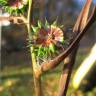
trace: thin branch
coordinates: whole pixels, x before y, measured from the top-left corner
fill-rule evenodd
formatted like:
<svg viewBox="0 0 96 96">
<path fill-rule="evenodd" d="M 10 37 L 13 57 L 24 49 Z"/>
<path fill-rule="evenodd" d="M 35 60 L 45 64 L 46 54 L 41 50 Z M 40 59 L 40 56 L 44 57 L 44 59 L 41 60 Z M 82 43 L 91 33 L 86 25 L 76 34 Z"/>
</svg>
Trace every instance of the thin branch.
<svg viewBox="0 0 96 96">
<path fill-rule="evenodd" d="M 55 67 L 59 64 L 60 64 L 61 60 L 62 62 L 64 58 L 67 57 L 78 44 L 83 36 L 92 25 L 96 20 L 96 7 L 94 7 L 94 9 L 90 18 L 85 27 L 77 36 L 68 48 L 61 54 L 52 60 L 45 62 L 41 64 L 41 69 L 42 71 L 46 71 Z"/>
<path fill-rule="evenodd" d="M 63 64 L 66 65 L 66 67 L 64 66 L 63 71 L 62 71 L 61 77 L 60 77 L 60 82 L 59 82 L 59 90 L 58 90 L 58 96 L 66 96 L 70 79 L 70 81 L 71 73 L 72 73 L 72 70 L 75 62 L 76 55 L 78 47 L 73 50 L 72 53 L 68 57 L 66 57 L 66 59 L 64 60 L 66 62 Z M 67 68 L 66 68 L 67 67 Z"/>
<path fill-rule="evenodd" d="M 18 16 L 10 16 L 8 17 L 4 16 L 0 16 L 0 21 L 5 20 L 11 20 L 16 19 L 16 20 L 20 19 L 21 21 L 22 18 Z"/>
<path fill-rule="evenodd" d="M 35 53 L 33 51 L 33 46 L 31 46 L 30 48 L 32 63 L 33 75 L 34 81 L 35 95 L 38 96 L 43 96 L 42 93 L 41 84 L 41 80 L 40 75 L 39 77 L 37 73 L 39 72 L 38 68 L 39 70 L 36 60 Z M 27 20 L 28 24 L 27 25 L 28 32 L 29 40 L 32 40 L 32 36 L 31 23 L 32 18 L 33 20 L 32 15 L 33 1 L 34 0 L 30 0 L 29 3 L 28 13 Z"/>
<path fill-rule="evenodd" d="M 90 10 L 90 6 L 92 2 L 92 0 L 86 0 L 86 2 L 78 18 L 76 23 L 75 24 L 74 29 L 73 27 L 73 32 L 76 32 L 77 34 L 77 30 L 79 32 L 84 29 L 84 28 L 86 24 L 88 19 L 88 15 Z"/>
<path fill-rule="evenodd" d="M 0 21 L 8 20 L 9 21 L 14 23 L 15 24 L 27 24 L 28 23 L 26 19 L 24 17 L 20 16 L 11 16 L 7 17 L 3 16 L 0 16 Z M 19 21 L 20 20 L 24 23 L 19 23 Z"/>
<path fill-rule="evenodd" d="M 28 13 L 27 20 L 28 24 L 27 25 L 28 30 L 29 40 L 32 40 L 32 36 L 31 27 L 31 20 L 32 18 L 31 17 L 32 13 L 33 1 L 34 0 L 30 0 L 29 3 Z"/>
<path fill-rule="evenodd" d="M 73 51 L 74 52 L 70 52 L 72 53 L 66 57 L 64 61 L 64 66 L 60 79 L 59 85 L 58 96 L 66 96 L 67 94 L 68 87 L 70 80 L 73 68 L 74 64 L 75 64 L 75 60 L 78 48 L 77 46 Z M 73 29 L 73 32 L 78 33 L 76 34 L 77 36 L 79 32 L 80 33 L 84 28 L 86 24 L 88 19 L 88 15 L 91 3 L 92 3 L 91 0 L 87 0 L 87 1 L 82 10 L 79 16 L 75 25 Z"/>
<path fill-rule="evenodd" d="M 92 0 L 87 0 L 85 6 L 83 8 L 74 27 L 73 32 L 76 32 L 77 30 L 80 31 L 78 30 L 78 27 L 79 29 L 83 29 L 85 25 L 83 26 L 83 24 L 86 24 L 87 22 L 89 11 L 90 8 L 89 7 L 91 4 L 92 3 Z M 79 28 L 80 26 L 81 28 Z M 81 25 L 82 25 L 82 26 Z"/>
</svg>

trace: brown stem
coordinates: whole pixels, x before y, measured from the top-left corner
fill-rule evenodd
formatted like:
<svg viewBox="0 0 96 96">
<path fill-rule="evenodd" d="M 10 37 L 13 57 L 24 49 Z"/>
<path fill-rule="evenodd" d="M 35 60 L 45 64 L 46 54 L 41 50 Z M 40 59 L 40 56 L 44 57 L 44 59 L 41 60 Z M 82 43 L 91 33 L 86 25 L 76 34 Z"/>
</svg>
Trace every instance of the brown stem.
<svg viewBox="0 0 96 96">
<path fill-rule="evenodd" d="M 60 79 L 59 86 L 58 96 L 66 96 L 68 88 L 68 86 L 69 84 L 72 71 L 75 61 L 77 50 L 79 48 L 75 48 L 75 49 L 65 60 L 65 61 L 64 65 L 67 65 L 65 66 L 68 68 L 64 68 L 66 67 L 64 66 Z"/>
<path fill-rule="evenodd" d="M 38 70 L 38 66 L 36 61 L 35 52 L 34 54 L 33 50 L 34 49 L 32 45 L 30 48 L 32 62 L 33 76 L 34 80 L 35 94 L 37 96 L 42 96 L 41 84 L 41 80 L 40 75 L 37 75 Z M 30 0 L 29 3 L 28 15 L 27 19 L 28 23 L 27 26 L 28 32 L 29 40 L 32 40 L 32 36 L 31 27 L 31 21 L 32 17 L 31 19 L 32 15 L 31 17 L 32 13 L 32 9 L 33 5 L 32 7 L 33 3 L 33 0 Z"/>
<path fill-rule="evenodd" d="M 0 21 L 7 20 L 15 24 L 27 24 L 28 23 L 26 19 L 24 17 L 20 16 L 21 17 L 17 16 L 10 16 L 8 17 L 0 16 Z M 19 23 L 19 20 L 25 22 L 23 23 Z"/>
<path fill-rule="evenodd" d="M 68 87 L 70 80 L 70 79 L 72 72 L 73 67 L 75 63 L 76 54 L 77 54 L 78 47 L 74 49 L 72 53 L 65 58 L 64 63 L 64 67 L 60 78 L 59 87 L 58 96 L 66 96 L 68 88 Z M 87 22 L 88 16 L 89 11 L 91 3 L 92 0 L 87 0 L 87 1 L 82 10 L 79 16 L 75 25 L 73 29 L 73 32 L 77 33 L 77 36 L 79 32 L 80 33 L 84 28 Z M 67 69 L 66 67 L 67 65 Z"/>
<path fill-rule="evenodd" d="M 59 64 L 60 64 L 61 61 L 63 61 L 63 59 L 67 57 L 72 51 L 74 48 L 75 50 L 75 48 L 78 44 L 83 36 L 92 25 L 96 20 L 96 7 L 94 7 L 94 9 L 90 18 L 87 23 L 85 27 L 77 36 L 67 49 L 65 51 L 55 58 L 54 59 L 43 63 L 41 66 L 42 71 L 46 71 L 55 67 Z"/>
<path fill-rule="evenodd" d="M 32 48 L 31 50 L 32 54 L 31 52 L 32 61 L 33 73 L 34 83 L 35 91 L 35 95 L 38 96 L 43 96 L 42 93 L 41 82 L 41 78 L 38 74 L 39 71 L 38 68 L 35 55 L 32 51 Z"/>
<path fill-rule="evenodd" d="M 38 96 L 43 96 L 41 92 L 42 92 L 41 83 L 41 78 L 34 78 L 35 91 L 35 95 Z"/>
<path fill-rule="evenodd" d="M 11 16 L 7 17 L 3 16 L 0 16 L 0 21 L 5 20 L 9 20 L 16 19 L 20 19 L 21 21 L 22 18 L 18 16 Z"/>
<path fill-rule="evenodd" d="M 90 10 L 90 6 L 92 2 L 92 0 L 86 0 L 86 2 L 77 20 L 73 29 L 74 30 L 72 31 L 77 33 L 79 31 L 80 33 L 82 29 L 83 30 L 86 24 L 88 19 L 88 15 Z"/>
</svg>

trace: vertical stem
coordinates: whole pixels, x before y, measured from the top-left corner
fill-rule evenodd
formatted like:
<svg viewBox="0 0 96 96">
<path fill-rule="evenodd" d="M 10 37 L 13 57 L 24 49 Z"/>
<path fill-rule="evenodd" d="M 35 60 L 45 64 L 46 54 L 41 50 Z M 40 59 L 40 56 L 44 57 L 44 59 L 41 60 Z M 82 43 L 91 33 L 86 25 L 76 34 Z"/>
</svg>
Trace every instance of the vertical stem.
<svg viewBox="0 0 96 96">
<path fill-rule="evenodd" d="M 33 39 L 32 38 L 31 27 L 31 16 L 32 12 L 31 14 L 32 10 L 32 4 L 33 6 L 32 2 L 33 4 L 33 0 L 29 0 L 29 6 L 27 19 L 28 24 L 27 25 L 28 30 L 29 40 Z"/>
<path fill-rule="evenodd" d="M 58 92 L 58 96 L 66 96 L 67 95 L 68 87 L 70 80 L 71 75 L 73 67 L 75 63 L 76 54 L 78 49 L 78 48 L 77 46 L 67 58 L 66 56 L 65 63 L 65 64 L 67 68 L 66 69 L 64 65 L 63 71 L 60 78 L 59 88 Z"/>
<path fill-rule="evenodd" d="M 34 80 L 35 94 L 37 96 L 42 96 L 41 87 L 41 82 L 40 75 L 38 78 L 36 75 L 36 71 L 35 73 L 36 69 L 38 72 L 38 69 L 36 61 L 35 53 L 33 51 L 33 47 L 34 46 L 30 47 L 31 56 L 32 62 L 33 76 Z M 32 18 L 31 20 L 32 10 L 33 0 L 29 0 L 29 6 L 27 20 L 28 24 L 27 25 L 28 32 L 29 40 L 32 40 L 32 36 L 31 27 L 31 22 Z"/>
<path fill-rule="evenodd" d="M 64 71 L 64 68 L 60 79 L 59 92 L 58 91 L 59 95 L 57 96 L 66 96 L 67 92 L 70 79 L 72 71 L 75 61 L 76 54 L 78 49 L 78 47 L 74 49 L 73 52 L 73 54 L 72 52 L 70 56 L 69 54 L 69 59 L 71 59 L 67 62 L 67 66 L 69 63 L 68 69 L 65 69 Z M 86 3 L 83 8 L 79 16 L 75 25 L 73 29 L 73 32 L 77 33 L 77 36 L 81 31 L 82 33 L 82 29 L 83 31 L 88 21 L 88 17 L 90 6 L 92 2 L 92 0 L 87 0 Z M 90 21 L 93 22 L 94 19 L 94 15 L 96 17 L 94 14 L 93 19 L 93 20 Z"/>
<path fill-rule="evenodd" d="M 41 85 L 41 80 L 40 75 L 38 78 L 36 75 L 35 71 L 37 70 L 38 72 L 36 64 L 36 58 L 34 53 L 32 52 L 33 48 L 31 46 L 30 50 L 31 48 L 31 54 L 32 60 L 33 72 L 34 83 L 35 89 L 35 95 L 38 96 L 42 96 L 42 92 L 41 88 L 42 90 Z"/>
</svg>

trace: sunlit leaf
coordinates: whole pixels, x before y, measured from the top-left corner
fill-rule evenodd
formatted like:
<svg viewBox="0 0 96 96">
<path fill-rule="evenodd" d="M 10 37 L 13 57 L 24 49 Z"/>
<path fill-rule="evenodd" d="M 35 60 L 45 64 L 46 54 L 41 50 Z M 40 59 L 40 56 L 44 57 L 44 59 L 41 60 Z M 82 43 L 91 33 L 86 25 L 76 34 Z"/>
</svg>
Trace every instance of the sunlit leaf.
<svg viewBox="0 0 96 96">
<path fill-rule="evenodd" d="M 51 52 L 53 52 L 54 54 L 55 48 L 54 50 L 54 45 L 52 44 L 50 44 L 49 48 Z"/>
<path fill-rule="evenodd" d="M 46 19 L 45 21 L 45 26 L 48 28 L 50 28 L 50 25 Z"/>
<path fill-rule="evenodd" d="M 37 33 L 37 32 L 39 28 L 38 27 L 34 27 L 33 25 L 31 26 L 34 32 Z"/>
<path fill-rule="evenodd" d="M 42 24 L 40 20 L 38 20 L 38 27 L 41 28 L 42 26 Z"/>
</svg>

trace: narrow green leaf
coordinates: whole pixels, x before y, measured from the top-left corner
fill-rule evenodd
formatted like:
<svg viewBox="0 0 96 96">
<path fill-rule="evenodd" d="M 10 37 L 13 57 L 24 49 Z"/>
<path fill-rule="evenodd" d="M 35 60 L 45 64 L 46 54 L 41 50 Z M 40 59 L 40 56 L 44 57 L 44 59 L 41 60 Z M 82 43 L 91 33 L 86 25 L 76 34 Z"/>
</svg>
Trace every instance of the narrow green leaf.
<svg viewBox="0 0 96 96">
<path fill-rule="evenodd" d="M 53 54 L 55 51 L 54 44 L 53 46 L 52 43 L 49 47 L 50 50 Z"/>
<path fill-rule="evenodd" d="M 63 28 L 64 26 L 65 25 L 61 25 L 60 28 Z"/>
<path fill-rule="evenodd" d="M 41 28 L 42 26 L 42 24 L 40 20 L 38 20 L 38 27 Z"/>
<path fill-rule="evenodd" d="M 42 48 L 42 46 L 39 46 L 38 51 L 38 58 L 41 54 Z"/>
<path fill-rule="evenodd" d="M 34 27 L 33 25 L 31 26 L 34 32 L 37 33 L 38 31 L 38 27 Z"/>
<path fill-rule="evenodd" d="M 50 25 L 46 19 L 45 20 L 45 26 L 48 28 L 50 28 Z"/>
<path fill-rule="evenodd" d="M 57 26 L 58 17 L 53 23 L 52 25 L 55 26 Z"/>
</svg>

